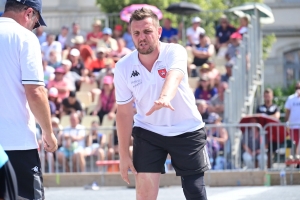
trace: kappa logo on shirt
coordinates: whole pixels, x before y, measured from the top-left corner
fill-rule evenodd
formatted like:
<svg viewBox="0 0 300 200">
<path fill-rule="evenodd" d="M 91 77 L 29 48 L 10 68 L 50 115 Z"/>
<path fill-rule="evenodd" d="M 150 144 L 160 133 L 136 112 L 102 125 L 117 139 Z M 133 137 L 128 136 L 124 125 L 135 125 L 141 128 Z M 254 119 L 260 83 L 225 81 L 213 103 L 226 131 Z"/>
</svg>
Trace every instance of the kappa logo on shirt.
<svg viewBox="0 0 300 200">
<path fill-rule="evenodd" d="M 135 77 L 140 75 L 140 74 L 137 70 L 133 70 L 131 76 L 131 77 Z"/>
</svg>

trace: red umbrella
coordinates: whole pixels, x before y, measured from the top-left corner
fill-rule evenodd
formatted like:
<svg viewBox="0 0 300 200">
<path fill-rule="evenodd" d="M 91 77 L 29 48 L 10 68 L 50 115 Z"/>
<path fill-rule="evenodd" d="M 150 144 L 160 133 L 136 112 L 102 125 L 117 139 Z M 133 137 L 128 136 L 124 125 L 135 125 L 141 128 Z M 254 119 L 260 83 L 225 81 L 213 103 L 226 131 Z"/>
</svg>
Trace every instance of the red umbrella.
<svg viewBox="0 0 300 200">
<path fill-rule="evenodd" d="M 120 11 L 120 16 L 121 20 L 122 20 L 128 23 L 132 14 L 135 10 L 143 8 L 143 7 L 151 10 L 156 14 L 159 20 L 163 18 L 163 15 L 161 11 L 156 7 L 152 5 L 144 4 L 133 4 L 131 5 L 126 7 L 122 9 L 121 13 Z"/>
<path fill-rule="evenodd" d="M 269 115 L 259 114 L 256 114 L 252 115 L 246 116 L 241 119 L 240 123 L 258 123 L 263 127 L 264 127 L 268 124 L 267 128 L 265 129 L 267 132 L 267 138 L 269 141 L 278 142 L 276 141 L 283 142 L 285 138 L 285 126 L 281 125 L 279 120 L 273 117 L 267 116 Z M 242 132 L 245 132 L 245 127 L 243 127 L 241 128 Z"/>
</svg>

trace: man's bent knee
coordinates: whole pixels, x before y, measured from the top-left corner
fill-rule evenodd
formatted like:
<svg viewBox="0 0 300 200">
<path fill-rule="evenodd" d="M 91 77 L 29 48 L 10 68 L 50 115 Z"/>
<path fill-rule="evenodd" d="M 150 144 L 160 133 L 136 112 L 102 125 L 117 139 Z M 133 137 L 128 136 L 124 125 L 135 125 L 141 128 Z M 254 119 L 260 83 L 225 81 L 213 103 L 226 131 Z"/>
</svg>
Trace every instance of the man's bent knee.
<svg viewBox="0 0 300 200">
<path fill-rule="evenodd" d="M 204 179 L 204 173 L 200 173 L 200 174 L 191 175 L 187 176 L 182 176 L 181 178 L 182 182 L 182 186 L 184 193 L 185 196 L 187 200 L 207 200 L 206 192 L 205 188 Z"/>
</svg>

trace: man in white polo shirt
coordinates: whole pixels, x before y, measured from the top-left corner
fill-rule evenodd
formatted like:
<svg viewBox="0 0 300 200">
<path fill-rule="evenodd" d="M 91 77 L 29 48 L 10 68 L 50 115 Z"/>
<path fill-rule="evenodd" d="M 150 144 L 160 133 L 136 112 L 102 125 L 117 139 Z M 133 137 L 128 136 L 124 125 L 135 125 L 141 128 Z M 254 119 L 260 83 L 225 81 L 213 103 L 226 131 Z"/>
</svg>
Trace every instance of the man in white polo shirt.
<svg viewBox="0 0 300 200">
<path fill-rule="evenodd" d="M 204 183 L 204 172 L 211 167 L 204 147 L 206 143 L 206 134 L 204 130 L 204 124 L 196 106 L 194 97 L 189 87 L 187 72 L 187 52 L 183 47 L 177 44 L 170 44 L 159 42 L 162 30 L 156 15 L 150 10 L 142 8 L 134 12 L 130 20 L 132 34 L 134 43 L 137 50 L 124 57 L 116 64 L 115 77 L 116 98 L 118 106 L 117 117 L 117 129 L 119 142 L 120 168 L 122 178 L 128 183 L 128 168 L 135 174 L 137 200 L 156 199 L 158 193 L 160 174 L 165 172 L 164 165 L 167 155 L 171 155 L 172 163 L 177 175 L 182 177 L 182 185 L 184 193 L 187 199 L 207 200 Z M 134 138 L 133 147 L 133 163 L 130 157 L 129 150 L 131 134 Z M 134 128 L 132 128 L 133 120 L 133 113 L 132 103 L 133 99 L 136 104 L 137 113 L 134 117 Z"/>
<path fill-rule="evenodd" d="M 300 137 L 300 82 L 297 82 L 295 89 L 296 91 L 294 95 L 289 96 L 285 104 L 285 116 L 286 122 L 289 122 L 290 126 L 290 131 L 291 139 L 292 139 L 296 142 L 296 146 L 298 146 Z"/>
<path fill-rule="evenodd" d="M 0 67 L 1 71 L 0 76 L 0 83 L 1 87 L 0 92 L 1 101 L 0 108 L 0 144 L 5 151 L 14 169 L 17 178 L 18 186 L 18 199 L 44 199 L 44 193 L 41 168 L 38 152 L 38 146 L 36 138 L 36 133 L 35 118 L 41 127 L 43 132 L 43 140 L 46 151 L 52 152 L 57 149 L 57 142 L 52 130 L 51 123 L 49 105 L 46 92 L 44 86 L 44 79 L 40 45 L 38 40 L 32 31 L 35 28 L 45 24 L 41 16 L 42 6 L 41 0 L 7 0 L 4 13 L 0 18 Z M 0 200 L 7 189 L 0 183 Z"/>
</svg>

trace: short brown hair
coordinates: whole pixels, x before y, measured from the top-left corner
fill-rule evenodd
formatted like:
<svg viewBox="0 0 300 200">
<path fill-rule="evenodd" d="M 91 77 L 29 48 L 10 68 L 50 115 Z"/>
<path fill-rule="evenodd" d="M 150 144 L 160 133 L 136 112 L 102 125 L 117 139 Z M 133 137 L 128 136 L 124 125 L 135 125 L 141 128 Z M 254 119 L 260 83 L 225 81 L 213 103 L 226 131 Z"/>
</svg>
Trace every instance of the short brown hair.
<svg viewBox="0 0 300 200">
<path fill-rule="evenodd" d="M 133 20 L 137 21 L 144 20 L 146 18 L 152 18 L 152 19 L 156 26 L 159 26 L 159 21 L 157 15 L 151 10 L 143 7 L 143 8 L 135 10 L 132 14 L 130 19 L 129 24 L 131 24 Z"/>
<path fill-rule="evenodd" d="M 273 90 L 271 88 L 267 88 L 266 90 L 265 88 L 264 94 L 273 94 Z"/>
</svg>

